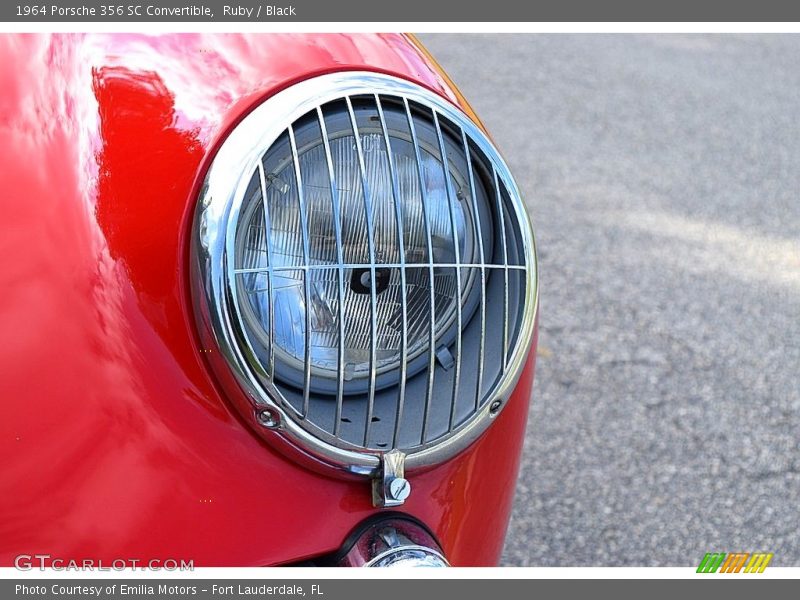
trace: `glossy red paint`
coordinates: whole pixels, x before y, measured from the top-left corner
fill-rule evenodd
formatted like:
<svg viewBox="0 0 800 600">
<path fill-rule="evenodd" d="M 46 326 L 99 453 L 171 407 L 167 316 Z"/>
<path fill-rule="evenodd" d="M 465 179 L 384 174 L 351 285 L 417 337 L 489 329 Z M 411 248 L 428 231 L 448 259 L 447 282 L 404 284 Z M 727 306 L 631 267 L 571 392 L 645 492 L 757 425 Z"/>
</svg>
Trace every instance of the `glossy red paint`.
<svg viewBox="0 0 800 600">
<path fill-rule="evenodd" d="M 17 554 L 44 553 L 67 559 L 193 558 L 196 566 L 246 566 L 284 563 L 335 550 L 355 525 L 376 511 L 370 505 L 369 483 L 333 479 L 305 470 L 275 452 L 244 426 L 218 391 L 197 341 L 188 292 L 187 239 L 198 177 L 231 126 L 259 100 L 299 79 L 339 69 L 373 69 L 412 79 L 459 103 L 459 97 L 436 67 L 406 37 L 395 35 L 158 35 L 0 35 L 0 181 L 3 233 L 0 237 L 0 330 L 4 335 L 0 355 L 0 565 L 11 565 Z M 532 384 L 535 352 L 531 352 L 524 374 L 506 409 L 486 435 L 458 458 L 412 478 L 414 493 L 402 509 L 432 527 L 454 565 L 494 564 L 498 560 L 509 515 Z"/>
</svg>

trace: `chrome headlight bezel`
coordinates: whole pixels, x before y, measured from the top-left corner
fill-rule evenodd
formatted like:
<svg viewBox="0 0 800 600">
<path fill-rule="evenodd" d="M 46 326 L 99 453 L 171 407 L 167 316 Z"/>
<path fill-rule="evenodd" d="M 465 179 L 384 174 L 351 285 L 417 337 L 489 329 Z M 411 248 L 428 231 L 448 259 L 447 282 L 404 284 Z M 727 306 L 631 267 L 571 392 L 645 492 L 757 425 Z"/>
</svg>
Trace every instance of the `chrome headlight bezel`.
<svg viewBox="0 0 800 600">
<path fill-rule="evenodd" d="M 221 145 L 206 174 L 195 213 L 191 252 L 193 273 L 192 282 L 195 308 L 203 339 L 217 347 L 220 354 L 208 356 L 223 386 L 248 421 L 266 438 L 309 464 L 346 473 L 374 475 L 380 470 L 385 451 L 346 443 L 297 415 L 288 404 L 264 367 L 247 349 L 240 322 L 234 268 L 236 227 L 250 182 L 265 153 L 289 126 L 302 116 L 327 103 L 359 95 L 386 95 L 425 107 L 458 126 L 469 141 L 491 164 L 499 190 L 501 185 L 507 196 L 505 203 L 513 208 L 525 274 L 521 301 L 522 307 L 514 347 L 510 348 L 503 376 L 499 378 L 478 410 L 446 436 L 411 448 L 400 448 L 407 470 L 438 464 L 460 452 L 479 437 L 502 408 L 521 374 L 532 340 L 538 296 L 537 267 L 534 238 L 524 203 L 507 165 L 479 126 L 449 101 L 417 84 L 387 75 L 361 71 L 350 71 L 318 76 L 295 84 L 275 94 L 260 104 L 235 127 Z"/>
</svg>

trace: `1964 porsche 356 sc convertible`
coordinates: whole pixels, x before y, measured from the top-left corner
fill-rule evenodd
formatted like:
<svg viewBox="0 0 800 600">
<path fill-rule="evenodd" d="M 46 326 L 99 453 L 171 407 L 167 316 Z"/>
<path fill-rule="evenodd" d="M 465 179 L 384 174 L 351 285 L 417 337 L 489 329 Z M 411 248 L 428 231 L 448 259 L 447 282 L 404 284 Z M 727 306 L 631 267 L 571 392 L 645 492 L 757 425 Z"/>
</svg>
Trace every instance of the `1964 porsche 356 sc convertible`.
<svg viewBox="0 0 800 600">
<path fill-rule="evenodd" d="M 414 38 L 400 35 L 2 35 L 0 42 L 2 194 L 0 345 L 0 564 L 11 565 L 20 554 L 104 561 L 177 557 L 201 566 L 322 565 L 492 565 L 499 560 L 512 502 L 534 373 L 538 291 L 534 241 L 523 201 L 508 167 L 459 91 Z"/>
</svg>

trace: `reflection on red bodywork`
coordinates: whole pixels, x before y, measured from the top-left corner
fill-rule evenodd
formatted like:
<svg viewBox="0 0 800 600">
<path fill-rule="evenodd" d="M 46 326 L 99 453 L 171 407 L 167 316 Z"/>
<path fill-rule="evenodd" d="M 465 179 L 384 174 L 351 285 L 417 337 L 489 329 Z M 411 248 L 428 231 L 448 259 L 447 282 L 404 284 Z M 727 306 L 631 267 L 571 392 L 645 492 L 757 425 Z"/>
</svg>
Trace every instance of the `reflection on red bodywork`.
<svg viewBox="0 0 800 600">
<path fill-rule="evenodd" d="M 193 559 L 196 565 L 261 565 L 292 561 L 336 549 L 356 523 L 373 513 L 368 483 L 338 480 L 311 473 L 278 455 L 242 425 L 216 389 L 195 339 L 187 282 L 187 235 L 197 177 L 226 131 L 261 98 L 301 78 L 338 69 L 375 69 L 414 79 L 452 99 L 456 97 L 432 65 L 401 35 L 94 35 L 0 36 L 0 213 L 3 218 L 0 259 L 0 369 L 0 565 L 11 565 L 17 554 L 46 554 L 67 559 L 145 559 L 161 557 Z M 438 534 L 453 564 L 492 564 L 498 558 L 508 517 L 533 374 L 532 357 L 514 396 L 487 435 L 462 456 L 428 472 L 412 476 L 414 491 L 403 510 L 422 519 Z"/>
<path fill-rule="evenodd" d="M 162 335 L 168 335 L 168 323 L 181 321 L 179 313 L 170 317 L 161 313 L 167 307 L 177 311 L 181 307 L 164 301 L 180 286 L 174 261 L 164 260 L 165 255 L 179 256 L 175 224 L 180 222 L 185 208 L 181 198 L 191 186 L 204 152 L 196 130 L 178 129 L 173 97 L 156 72 L 136 72 L 124 67 L 102 67 L 93 71 L 93 89 L 98 105 L 101 147 L 96 159 L 99 168 L 96 219 L 107 243 L 110 255 L 126 269 L 128 278 L 140 294 L 141 305 L 148 319 Z"/>
</svg>

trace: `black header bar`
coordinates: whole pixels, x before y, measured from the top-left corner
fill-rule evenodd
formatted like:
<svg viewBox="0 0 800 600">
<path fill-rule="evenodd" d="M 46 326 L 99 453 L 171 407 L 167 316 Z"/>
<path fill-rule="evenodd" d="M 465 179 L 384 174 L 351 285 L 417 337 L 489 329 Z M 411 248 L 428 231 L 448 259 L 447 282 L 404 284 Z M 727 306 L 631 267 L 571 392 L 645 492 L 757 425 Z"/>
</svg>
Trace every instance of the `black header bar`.
<svg viewBox="0 0 800 600">
<path fill-rule="evenodd" d="M 111 0 L 49 0 L 43 1 L 7 0 L 0 3 L 0 20 L 8 22 L 44 23 L 59 22 L 322 22 L 461 22 L 465 23 L 512 22 L 800 22 L 800 3 L 783 0 L 701 0 L 646 1 L 642 0 L 543 0 L 528 2 L 516 0 L 299 0 L 266 2 L 259 0 L 241 0 L 229 3 L 212 0 L 153 0 L 141 2 L 115 2 Z"/>
</svg>

